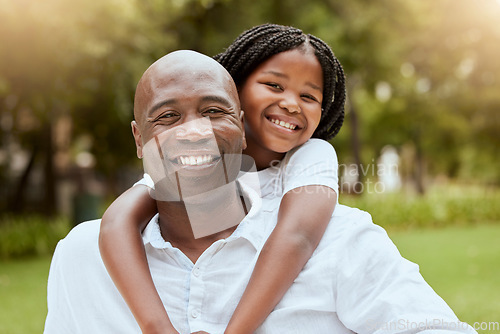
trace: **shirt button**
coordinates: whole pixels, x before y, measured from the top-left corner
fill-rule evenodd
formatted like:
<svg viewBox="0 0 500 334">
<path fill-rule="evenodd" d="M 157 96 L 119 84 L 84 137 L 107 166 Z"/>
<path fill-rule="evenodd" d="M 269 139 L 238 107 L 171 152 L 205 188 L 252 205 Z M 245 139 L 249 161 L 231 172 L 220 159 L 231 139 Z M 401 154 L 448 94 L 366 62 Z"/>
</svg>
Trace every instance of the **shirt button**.
<svg viewBox="0 0 500 334">
<path fill-rule="evenodd" d="M 193 318 L 197 318 L 199 315 L 199 311 L 197 310 L 193 310 L 191 314 L 191 315 Z"/>
<path fill-rule="evenodd" d="M 200 269 L 197 267 L 195 267 L 193 271 L 193 275 L 196 277 L 198 277 L 200 274 Z"/>
</svg>

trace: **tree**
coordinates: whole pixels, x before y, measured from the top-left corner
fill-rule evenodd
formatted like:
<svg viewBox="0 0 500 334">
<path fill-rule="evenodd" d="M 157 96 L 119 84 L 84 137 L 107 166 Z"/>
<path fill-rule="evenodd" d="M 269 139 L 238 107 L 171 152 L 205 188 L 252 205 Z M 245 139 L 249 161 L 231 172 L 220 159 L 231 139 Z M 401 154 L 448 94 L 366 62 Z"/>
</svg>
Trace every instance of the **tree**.
<svg viewBox="0 0 500 334">
<path fill-rule="evenodd" d="M 147 8 L 138 8 L 138 2 L 131 0 L 118 3 L 110 0 L 98 2 L 74 1 L 70 4 L 66 1 L 54 0 L 39 2 L 15 2 L 3 0 L 0 6 L 0 19 L 3 23 L 0 32 L 2 51 L 0 55 L 0 81 L 2 85 L 0 100 L 2 106 L 1 120 L 13 120 L 5 128 L 2 144 L 6 149 L 7 161 L 11 160 L 15 152 L 9 147 L 18 146 L 30 152 L 31 157 L 21 173 L 21 177 L 13 180 L 18 184 L 10 195 L 10 209 L 17 211 L 27 210 L 23 203 L 28 189 L 27 180 L 37 164 L 44 166 L 44 202 L 41 206 L 48 215 L 56 212 L 56 180 L 58 176 L 55 166 L 58 147 L 54 146 L 54 127 L 58 120 L 67 116 L 71 121 L 73 132 L 69 134 L 75 139 L 82 134 L 91 133 L 95 143 L 89 149 L 96 157 L 96 168 L 110 177 L 120 164 L 130 160 L 133 156 L 124 144 L 128 136 L 116 133 L 115 129 L 126 129 L 131 117 L 133 92 L 138 77 L 158 54 L 163 54 L 171 42 L 158 28 L 158 21 L 151 22 L 147 17 Z"/>
</svg>

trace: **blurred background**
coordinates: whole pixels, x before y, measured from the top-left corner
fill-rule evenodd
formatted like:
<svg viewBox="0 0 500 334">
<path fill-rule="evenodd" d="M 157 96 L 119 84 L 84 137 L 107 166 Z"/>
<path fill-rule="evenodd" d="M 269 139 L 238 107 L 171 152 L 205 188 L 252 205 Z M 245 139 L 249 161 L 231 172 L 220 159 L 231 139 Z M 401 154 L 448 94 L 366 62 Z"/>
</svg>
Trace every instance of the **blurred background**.
<svg viewBox="0 0 500 334">
<path fill-rule="evenodd" d="M 57 241 L 79 222 L 100 217 L 111 201 L 140 178 L 142 166 L 136 155 L 130 128 L 135 87 L 143 71 L 156 59 L 175 49 L 193 49 L 211 56 L 221 52 L 243 31 L 257 24 L 269 22 L 295 26 L 326 41 L 344 66 L 347 78 L 348 97 L 345 122 L 339 135 L 331 141 L 339 156 L 341 185 L 340 202 L 369 211 L 377 224 L 386 228 L 404 256 L 420 264 L 423 275 L 454 309 L 463 321 L 499 322 L 500 239 L 500 61 L 500 0 L 349 0 L 99 0 L 0 0 L 0 333 L 32 333 L 41 331 L 45 314 L 45 287 L 50 257 Z M 27 314 L 33 321 L 26 323 Z"/>
</svg>

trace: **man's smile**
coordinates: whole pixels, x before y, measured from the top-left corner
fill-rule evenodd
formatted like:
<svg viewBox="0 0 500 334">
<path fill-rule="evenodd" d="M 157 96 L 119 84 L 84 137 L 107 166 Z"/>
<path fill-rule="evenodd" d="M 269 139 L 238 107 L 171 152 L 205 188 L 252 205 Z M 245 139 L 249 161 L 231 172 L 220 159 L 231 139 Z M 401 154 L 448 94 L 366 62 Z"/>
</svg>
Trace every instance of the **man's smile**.
<svg viewBox="0 0 500 334">
<path fill-rule="evenodd" d="M 206 154 L 202 155 L 187 155 L 179 156 L 170 161 L 174 162 L 173 163 L 183 166 L 198 166 L 207 165 L 207 166 L 217 162 L 220 158 L 221 157 L 217 155 Z"/>
</svg>

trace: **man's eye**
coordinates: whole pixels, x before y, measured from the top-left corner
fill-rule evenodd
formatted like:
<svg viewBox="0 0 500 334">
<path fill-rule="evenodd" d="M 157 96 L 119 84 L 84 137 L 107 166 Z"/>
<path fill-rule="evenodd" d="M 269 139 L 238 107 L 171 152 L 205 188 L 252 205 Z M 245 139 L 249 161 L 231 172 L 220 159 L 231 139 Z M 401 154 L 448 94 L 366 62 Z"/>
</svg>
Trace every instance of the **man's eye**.
<svg viewBox="0 0 500 334">
<path fill-rule="evenodd" d="M 223 110 L 212 108 L 213 109 L 208 109 L 205 111 L 204 112 L 205 115 L 211 116 L 223 114 L 224 112 Z"/>
<path fill-rule="evenodd" d="M 165 113 L 160 115 L 158 118 L 159 119 L 168 119 L 178 116 L 176 113 L 170 112 L 169 113 Z"/>
<path fill-rule="evenodd" d="M 173 122 L 179 116 L 177 113 L 173 112 L 165 112 L 150 120 L 152 122 L 160 122 L 164 121 Z"/>
<path fill-rule="evenodd" d="M 154 117 L 148 118 L 148 122 L 155 123 L 165 121 L 171 122 L 175 121 L 175 119 L 179 117 L 179 114 L 175 112 L 164 112 Z"/>
</svg>

